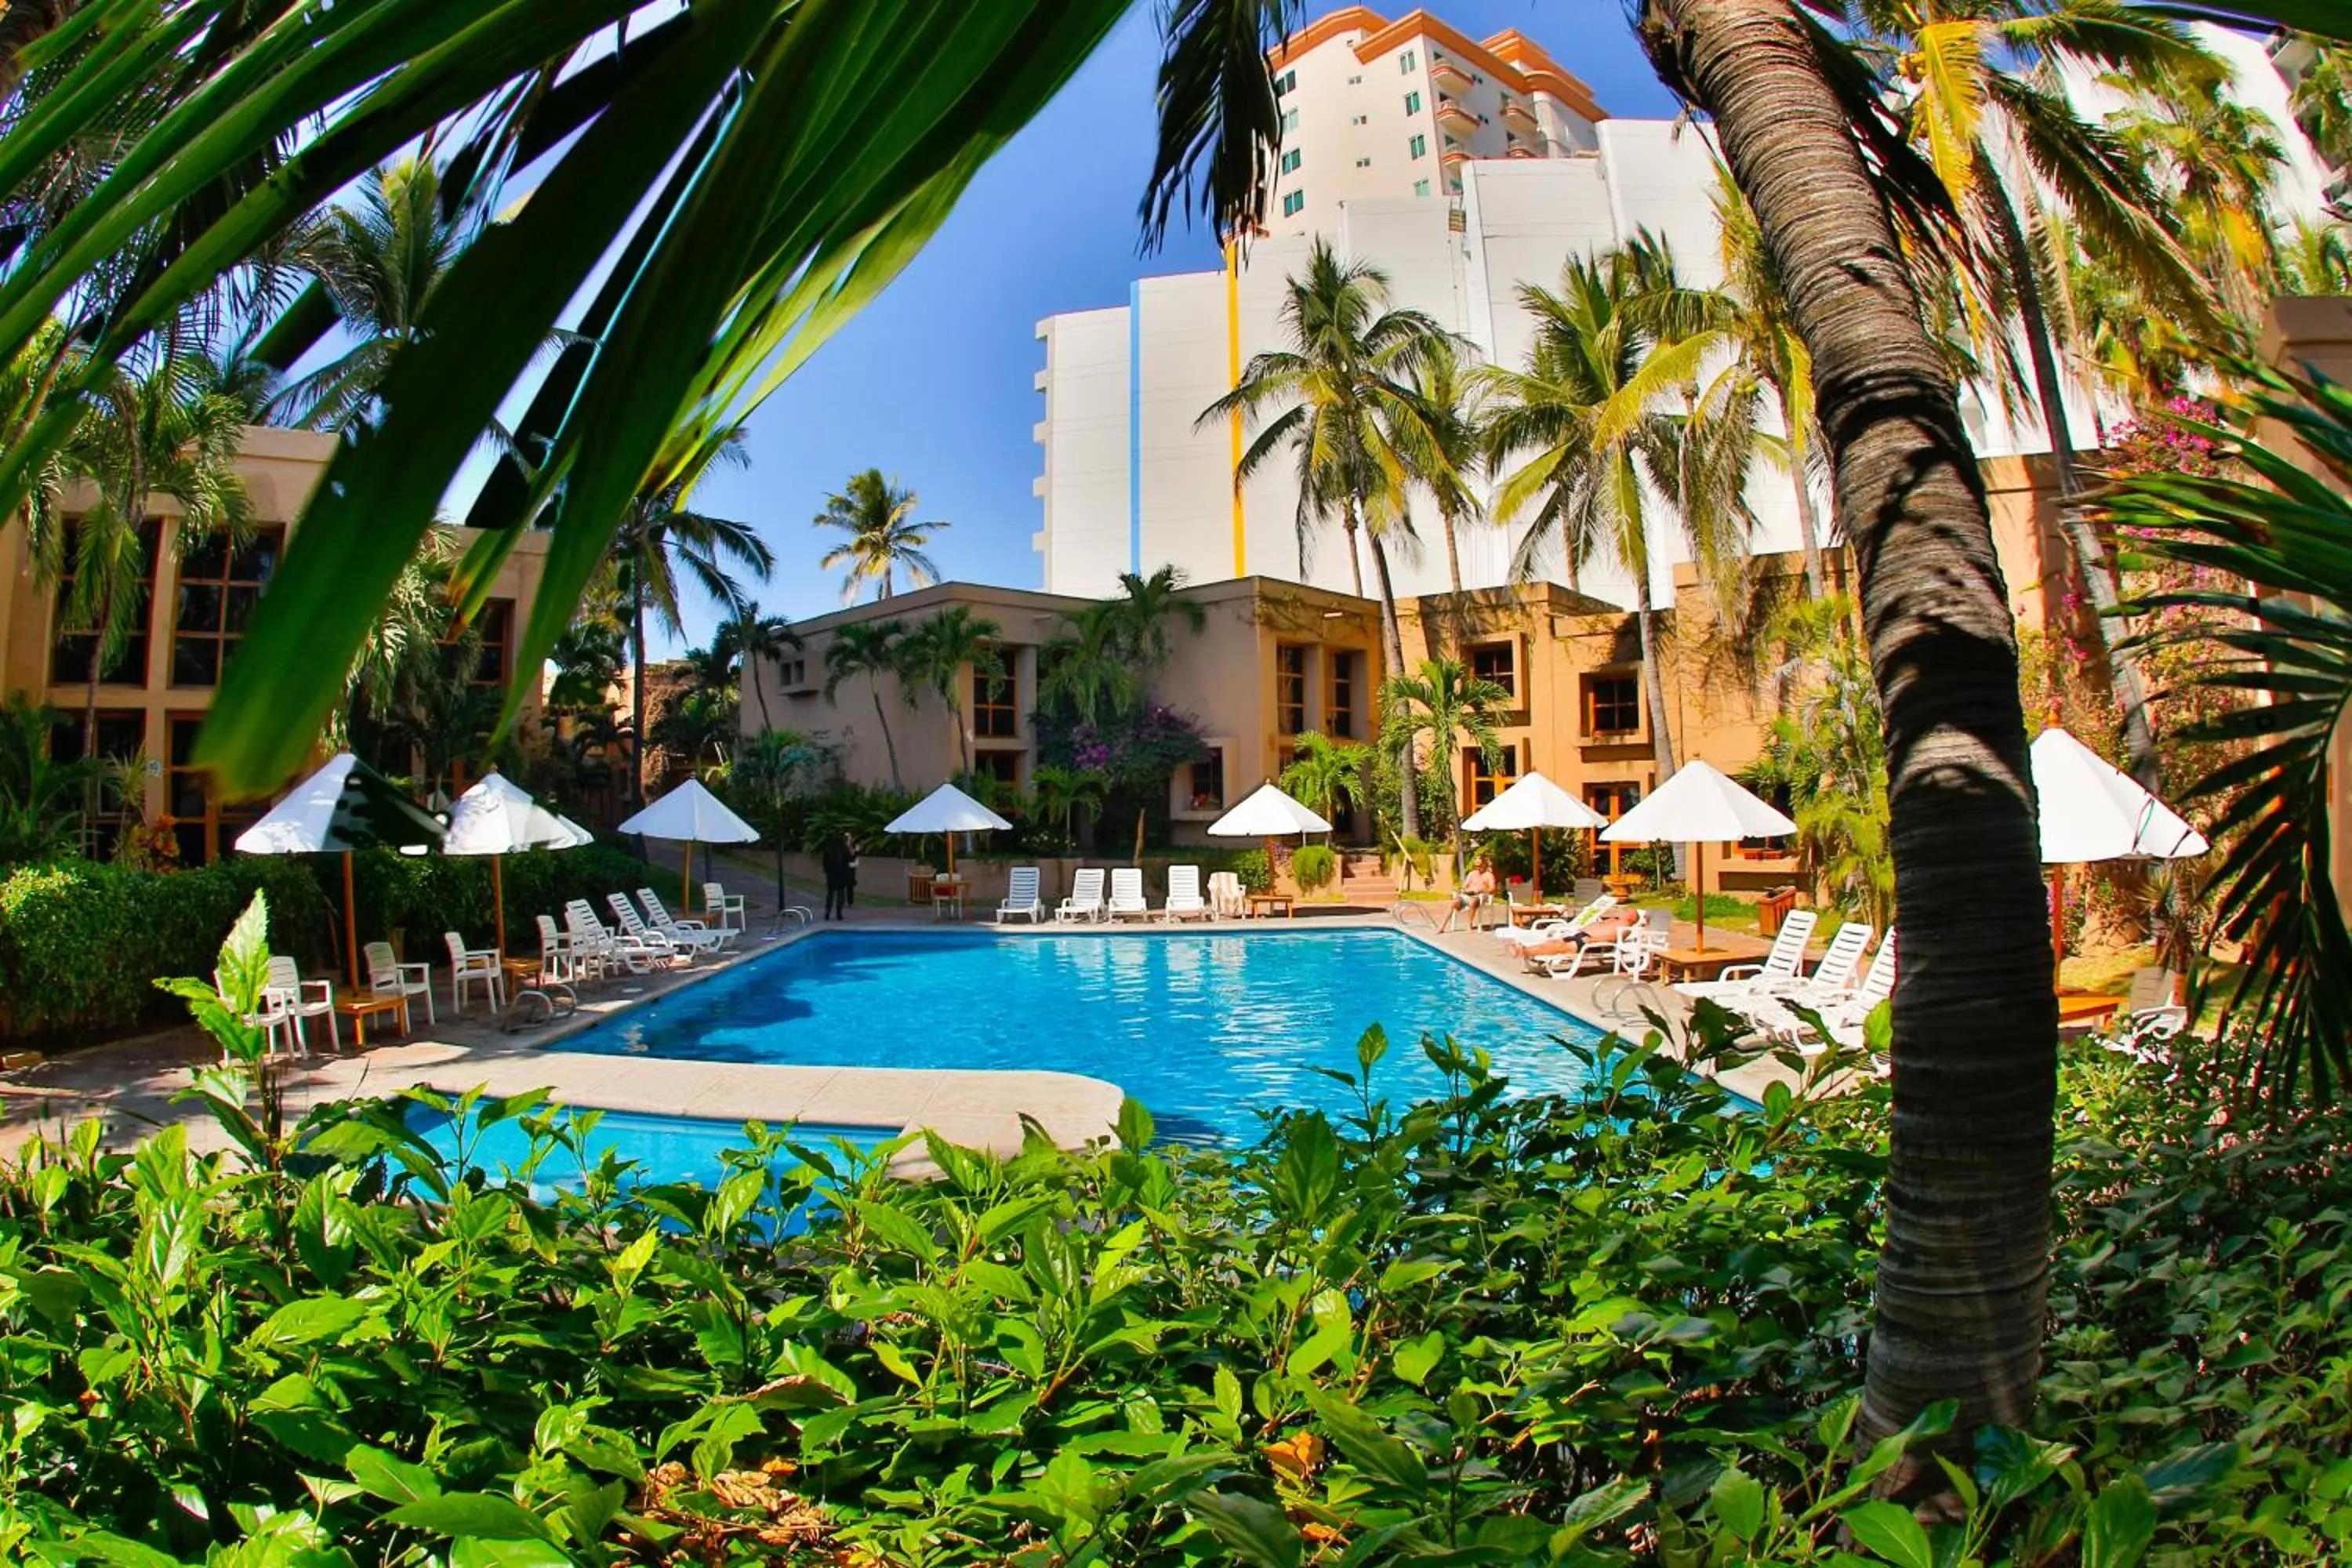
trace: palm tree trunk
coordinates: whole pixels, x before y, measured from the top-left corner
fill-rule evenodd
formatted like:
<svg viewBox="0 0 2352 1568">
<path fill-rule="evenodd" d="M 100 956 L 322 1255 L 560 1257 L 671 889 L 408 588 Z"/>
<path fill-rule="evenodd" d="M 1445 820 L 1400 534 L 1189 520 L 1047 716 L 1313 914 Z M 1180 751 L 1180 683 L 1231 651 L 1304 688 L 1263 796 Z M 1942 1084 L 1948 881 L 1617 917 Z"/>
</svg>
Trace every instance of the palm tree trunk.
<svg viewBox="0 0 2352 1568">
<path fill-rule="evenodd" d="M 1792 485 L 1797 510 L 1801 548 L 1808 598 L 1818 601 L 1825 595 L 1818 513 L 1803 460 L 1804 447 L 1801 442 L 1791 442 Z"/>
<path fill-rule="evenodd" d="M 2115 647 L 2110 613 L 2120 600 L 2114 568 L 2083 504 L 2083 487 L 2040 286 L 2021 227 L 2006 190 L 1996 189 L 1990 203 L 2000 225 L 2006 260 L 2017 291 L 2019 311 L 2058 480 L 2061 523 L 2084 579 L 2095 613 L 2095 632 L 2120 710 L 2130 772 L 2145 789 L 2161 790 L 2161 773 L 2147 709 L 2146 689 L 2137 662 Z"/>
<path fill-rule="evenodd" d="M 1380 589 L 1380 599 L 1385 650 L 1393 677 L 1403 675 L 1405 668 L 1400 622 L 1385 550 L 1378 532 L 1368 534 Z M 1399 754 L 1401 836 L 1409 839 L 1419 839 L 1421 826 L 1417 791 L 1414 739 L 1409 736 Z"/>
<path fill-rule="evenodd" d="M 1956 1397 L 1960 1412 L 1947 1446 L 1965 1456 L 1977 1427 L 2027 1425 L 2032 1413 L 2047 1293 L 2056 1016 L 2011 615 L 1951 374 L 1924 329 L 1905 257 L 1835 93 L 1789 0 L 1646 0 L 1640 30 L 1653 62 L 1715 119 L 1727 160 L 1784 276 L 1795 324 L 1812 353 L 1819 421 L 1831 447 L 1840 524 L 1854 548 L 1875 679 L 1885 705 L 1894 864 L 1905 953 L 1894 995 L 1893 1121 L 1885 1225 L 1862 1421 L 1871 1437 L 1897 1430 L 1930 1403 Z M 1889 1475 L 1897 1489 L 1943 1484 L 1927 1455 Z"/>
<path fill-rule="evenodd" d="M 764 682 L 760 679 L 759 658 L 747 649 L 743 657 L 743 669 L 751 679 L 762 719 L 762 733 L 771 732 L 773 729 L 772 715 L 766 696 Z M 781 652 L 778 656 L 781 663 Z"/>
<path fill-rule="evenodd" d="M 869 686 L 879 727 L 885 742 L 893 789 L 904 792 L 894 742 L 887 725 L 886 711 L 879 690 L 879 671 L 868 671 Z"/>
<path fill-rule="evenodd" d="M 1360 524 L 1355 509 L 1351 505 L 1343 517 L 1342 522 L 1352 574 L 1354 595 L 1360 598 L 1365 596 L 1361 556 L 1359 547 Z"/>
<path fill-rule="evenodd" d="M 1464 647 L 1467 641 L 1467 603 L 1460 564 L 1455 521 L 1450 512 L 1441 510 L 1440 521 L 1445 544 L 1451 588 L 1452 635 L 1454 647 Z M 1433 647 L 1432 654 L 1441 651 Z"/>
<path fill-rule="evenodd" d="M 632 774 L 630 784 L 630 803 L 641 810 L 645 804 L 646 686 L 646 682 L 644 572 L 641 564 L 632 574 L 631 640 L 635 674 L 632 690 Z"/>
<path fill-rule="evenodd" d="M 1644 688 L 1644 702 L 1648 709 L 1657 780 L 1662 786 L 1675 773 L 1678 766 L 1666 710 L 1664 679 L 1658 651 L 1655 625 L 1656 616 L 1646 562 L 1638 573 L 1636 620 Z M 1686 877 L 1685 847 L 1678 843 L 1673 847 L 1677 879 Z"/>
</svg>

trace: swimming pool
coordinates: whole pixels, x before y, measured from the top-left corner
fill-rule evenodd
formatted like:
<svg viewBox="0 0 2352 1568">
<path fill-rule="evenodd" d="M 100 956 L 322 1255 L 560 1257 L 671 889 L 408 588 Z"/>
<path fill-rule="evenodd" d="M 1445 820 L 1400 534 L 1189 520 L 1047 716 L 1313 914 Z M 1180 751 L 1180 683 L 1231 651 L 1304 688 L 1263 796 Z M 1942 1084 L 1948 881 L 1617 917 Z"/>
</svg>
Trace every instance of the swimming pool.
<svg viewBox="0 0 2352 1568">
<path fill-rule="evenodd" d="M 624 1184 L 629 1188 L 691 1181 L 713 1187 L 727 1174 L 722 1152 L 751 1147 L 741 1121 L 602 1110 L 583 1141 L 586 1166 L 593 1168 L 608 1150 L 638 1165 Z M 407 1125 L 434 1147 L 446 1165 L 457 1169 L 462 1150 L 466 1165 L 498 1178 L 520 1167 L 528 1157 L 532 1141 L 520 1115 L 473 1127 L 462 1145 L 458 1121 L 447 1113 L 419 1102 L 406 1110 Z M 793 1126 L 793 1141 L 822 1151 L 836 1137 L 867 1151 L 897 1135 L 898 1128 L 800 1124 Z M 581 1158 L 562 1148 L 551 1151 L 534 1173 L 532 1189 L 543 1201 L 557 1188 L 576 1191 L 583 1184 Z M 562 1122 L 585 1108 L 541 1107 L 540 1112 Z"/>
<path fill-rule="evenodd" d="M 1312 1069 L 1354 1070 L 1356 1040 L 1370 1024 L 1382 1024 L 1393 1045 L 1375 1077 L 1375 1091 L 1399 1103 L 1442 1092 L 1443 1078 L 1418 1047 L 1424 1030 L 1486 1049 L 1519 1091 L 1573 1089 L 1581 1080 L 1580 1064 L 1553 1042 L 1555 1036 L 1588 1045 L 1602 1037 L 1588 1025 L 1413 939 L 1387 931 L 1232 934 L 1191 932 L 1050 935 L 821 933 L 563 1040 L 562 1049 L 725 1061 L 861 1067 L 1050 1069 L 1109 1079 L 1150 1110 L 1166 1137 L 1234 1142 L 1255 1136 L 1261 1110 L 1353 1106 L 1349 1089 Z"/>
</svg>

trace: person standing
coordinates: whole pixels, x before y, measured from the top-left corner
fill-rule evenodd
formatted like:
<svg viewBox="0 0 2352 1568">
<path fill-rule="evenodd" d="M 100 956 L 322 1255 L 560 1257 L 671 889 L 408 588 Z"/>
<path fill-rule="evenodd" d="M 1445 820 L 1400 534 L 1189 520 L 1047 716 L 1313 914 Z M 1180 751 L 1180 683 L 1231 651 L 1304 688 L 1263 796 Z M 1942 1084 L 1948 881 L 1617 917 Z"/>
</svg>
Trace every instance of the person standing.
<svg viewBox="0 0 2352 1568">
<path fill-rule="evenodd" d="M 824 916 L 826 920 L 845 919 L 854 893 L 856 856 L 847 832 L 838 832 L 826 842 L 821 855 L 821 862 L 825 882 L 825 902 Z"/>
</svg>

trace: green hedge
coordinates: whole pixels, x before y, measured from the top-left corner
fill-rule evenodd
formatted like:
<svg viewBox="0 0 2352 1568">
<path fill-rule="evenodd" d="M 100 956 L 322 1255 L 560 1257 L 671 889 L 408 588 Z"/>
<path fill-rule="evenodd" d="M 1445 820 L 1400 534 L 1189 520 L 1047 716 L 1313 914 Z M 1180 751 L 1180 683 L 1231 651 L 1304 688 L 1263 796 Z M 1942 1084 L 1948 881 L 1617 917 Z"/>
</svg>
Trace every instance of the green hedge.
<svg viewBox="0 0 2352 1568">
<path fill-rule="evenodd" d="M 296 859 L 240 857 L 199 869 L 166 874 L 127 870 L 110 864 L 79 861 L 14 868 L 0 880 L 0 1039 L 68 1042 L 185 1016 L 184 1005 L 153 988 L 152 980 L 163 975 L 209 975 L 223 939 L 257 889 L 268 892 L 271 949 L 294 955 L 306 970 L 327 966 L 331 942 L 327 904 L 310 868 Z"/>
<path fill-rule="evenodd" d="M 271 951 L 294 955 L 307 974 L 340 975 L 342 894 L 341 857 L 236 857 L 205 868 L 162 875 L 80 860 L 9 870 L 0 881 L 0 1040 L 70 1044 L 184 1017 L 184 1007 L 152 986 L 158 976 L 211 974 L 221 942 L 257 887 L 269 894 Z M 373 852 L 352 858 L 359 942 L 393 939 L 407 959 L 446 963 L 442 932 L 455 929 L 474 944 L 488 944 L 496 933 L 488 859 Z M 559 914 L 566 900 L 586 897 L 604 917 L 606 893 L 651 884 L 675 910 L 676 878 L 608 845 L 567 851 L 532 851 L 502 858 L 509 948 L 523 953 L 537 950 L 533 914 Z"/>
</svg>

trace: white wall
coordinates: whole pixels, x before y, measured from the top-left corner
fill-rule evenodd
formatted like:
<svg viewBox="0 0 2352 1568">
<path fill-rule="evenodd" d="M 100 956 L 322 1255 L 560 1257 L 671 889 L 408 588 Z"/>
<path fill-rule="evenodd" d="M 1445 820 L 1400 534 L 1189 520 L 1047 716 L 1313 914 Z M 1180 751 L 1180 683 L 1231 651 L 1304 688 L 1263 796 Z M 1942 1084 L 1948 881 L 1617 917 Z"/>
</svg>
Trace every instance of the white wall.
<svg viewBox="0 0 2352 1568">
<path fill-rule="evenodd" d="M 1126 308 L 1057 314 L 1038 324 L 1038 336 L 1045 344 L 1045 368 L 1039 379 L 1045 395 L 1040 440 L 1045 449 L 1045 468 L 1034 487 L 1043 502 L 1044 527 L 1037 536 L 1046 582 L 1065 584 L 1064 592 L 1092 596 L 1116 591 L 1118 574 L 1129 563 L 1129 329 Z"/>
</svg>

